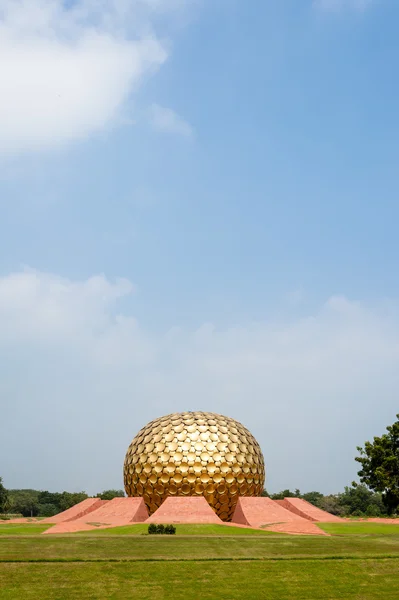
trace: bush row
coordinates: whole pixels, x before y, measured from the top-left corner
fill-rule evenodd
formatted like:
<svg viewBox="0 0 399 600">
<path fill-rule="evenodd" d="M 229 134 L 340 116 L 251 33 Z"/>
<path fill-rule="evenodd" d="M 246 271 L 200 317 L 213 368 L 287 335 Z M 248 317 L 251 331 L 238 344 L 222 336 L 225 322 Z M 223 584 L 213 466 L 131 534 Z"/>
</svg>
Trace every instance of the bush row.
<svg viewBox="0 0 399 600">
<path fill-rule="evenodd" d="M 159 534 L 174 535 L 176 532 L 176 527 L 172 525 L 154 524 L 153 523 L 148 526 L 148 534 Z"/>
</svg>

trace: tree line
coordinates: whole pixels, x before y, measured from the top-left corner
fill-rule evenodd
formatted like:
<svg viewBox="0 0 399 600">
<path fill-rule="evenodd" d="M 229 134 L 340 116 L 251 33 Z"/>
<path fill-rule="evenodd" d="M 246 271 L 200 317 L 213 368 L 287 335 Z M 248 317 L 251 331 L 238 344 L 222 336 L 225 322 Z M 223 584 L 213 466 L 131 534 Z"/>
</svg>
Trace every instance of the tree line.
<svg viewBox="0 0 399 600">
<path fill-rule="evenodd" d="M 86 492 L 53 492 L 30 489 L 14 489 L 6 490 L 0 477 L 0 513 L 4 513 L 16 515 L 21 515 L 25 517 L 48 517 L 53 516 L 68 509 L 89 497 Z M 121 497 L 125 496 L 124 490 L 106 490 L 96 495 L 100 499 L 109 500 L 116 497 Z"/>
<path fill-rule="evenodd" d="M 346 487 L 342 493 L 325 495 L 317 491 L 302 493 L 298 489 L 294 490 L 286 489 L 274 494 L 269 494 L 265 489 L 263 495 L 275 500 L 290 497 L 302 498 L 321 509 L 335 515 L 342 516 L 374 517 L 385 516 L 389 514 L 387 508 L 384 504 L 382 494 L 371 491 L 367 486 L 360 484 L 349 487 Z M 86 492 L 71 493 L 66 491 L 59 493 L 29 489 L 16 489 L 6 490 L 0 481 L 0 505 L 0 513 L 5 513 L 27 517 L 49 517 L 64 511 L 89 497 Z M 107 490 L 96 495 L 97 498 L 108 500 L 125 495 L 123 490 Z"/>
<path fill-rule="evenodd" d="M 362 484 L 356 484 L 351 486 L 345 487 L 343 493 L 324 495 L 317 491 L 301 493 L 299 489 L 292 491 L 287 489 L 275 494 L 268 494 L 267 490 L 264 491 L 263 495 L 275 500 L 291 497 L 300 498 L 307 501 L 317 507 L 332 514 L 343 517 L 373 517 L 388 516 L 389 512 L 384 504 L 382 494 L 378 493 L 372 491 Z"/>
<path fill-rule="evenodd" d="M 300 490 L 284 490 L 276 494 L 269 495 L 265 489 L 263 495 L 275 499 L 281 499 L 285 497 L 296 497 L 301 498 L 330 513 L 342 516 L 380 516 L 396 514 L 399 508 L 399 413 L 396 422 L 386 428 L 387 433 L 368 442 L 362 447 L 357 448 L 359 455 L 354 459 L 362 466 L 358 474 L 361 483 L 353 482 L 351 486 L 345 487 L 344 492 L 337 494 L 324 495 L 320 492 L 314 491 L 301 494 Z M 65 510 L 87 498 L 86 492 L 73 493 L 69 492 L 55 493 L 30 489 L 21 489 L 7 490 L 4 486 L 0 476 L 0 514 L 9 513 L 20 514 L 26 517 L 33 516 L 49 517 Z M 97 498 L 109 500 L 115 497 L 121 497 L 125 495 L 123 490 L 107 490 L 98 494 Z"/>
</svg>

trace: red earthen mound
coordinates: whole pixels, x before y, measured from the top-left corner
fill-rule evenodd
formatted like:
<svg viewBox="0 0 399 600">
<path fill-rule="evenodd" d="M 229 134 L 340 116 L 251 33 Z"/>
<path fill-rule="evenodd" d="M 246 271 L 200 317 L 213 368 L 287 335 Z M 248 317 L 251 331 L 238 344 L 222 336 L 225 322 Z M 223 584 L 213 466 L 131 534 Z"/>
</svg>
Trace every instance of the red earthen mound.
<svg viewBox="0 0 399 600">
<path fill-rule="evenodd" d="M 313 522 L 342 522 L 345 521 L 341 518 L 331 514 L 316 507 L 310 503 L 300 498 L 286 498 L 283 500 L 276 500 L 277 503 L 284 508 L 301 517 Z"/>
<path fill-rule="evenodd" d="M 266 526 L 268 530 L 289 533 L 313 535 L 325 535 L 325 533 L 315 525 L 303 518 L 286 509 L 277 502 L 265 497 L 251 498 L 253 497 L 241 497 L 238 501 L 233 517 L 232 522 L 245 525 L 256 528 L 263 528 Z"/>
<path fill-rule="evenodd" d="M 87 498 L 81 502 L 62 512 L 52 517 L 47 517 L 43 519 L 36 517 L 32 518 L 27 517 L 12 519 L 6 522 L 8 523 L 30 523 L 51 524 L 74 520 L 83 516 L 97 509 L 107 501 L 96 498 Z"/>
<path fill-rule="evenodd" d="M 43 523 L 58 523 L 71 521 L 83 517 L 88 514 L 96 510 L 102 506 L 106 501 L 96 498 L 88 498 L 66 510 L 54 516 L 41 521 Z"/>
<path fill-rule="evenodd" d="M 109 501 L 102 501 L 103 503 L 99 508 L 79 518 L 65 522 L 60 522 L 43 533 L 45 534 L 58 534 L 121 526 L 145 521 L 148 517 L 148 511 L 142 498 L 115 498 Z"/>
<path fill-rule="evenodd" d="M 216 524 L 224 524 L 210 506 L 204 497 L 168 497 L 152 516 L 147 519 L 146 523 L 163 523 L 176 524 L 180 523 L 201 524 L 211 523 Z"/>
</svg>

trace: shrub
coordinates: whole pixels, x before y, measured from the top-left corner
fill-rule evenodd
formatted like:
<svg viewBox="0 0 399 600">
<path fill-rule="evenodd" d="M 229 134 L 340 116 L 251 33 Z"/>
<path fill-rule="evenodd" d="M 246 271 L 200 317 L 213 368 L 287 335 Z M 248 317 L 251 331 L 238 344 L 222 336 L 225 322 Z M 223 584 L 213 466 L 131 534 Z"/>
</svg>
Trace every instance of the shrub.
<svg viewBox="0 0 399 600">
<path fill-rule="evenodd" d="M 156 534 L 157 532 L 157 525 L 153 523 L 151 523 L 148 527 L 148 534 Z"/>
<path fill-rule="evenodd" d="M 164 533 L 170 535 L 174 535 L 176 532 L 176 528 L 174 525 L 170 524 L 171 525 L 166 525 L 164 529 Z"/>
<path fill-rule="evenodd" d="M 365 510 L 365 515 L 368 517 L 381 517 L 381 511 L 379 507 L 379 506 L 368 505 L 366 512 Z"/>
<path fill-rule="evenodd" d="M 148 527 L 148 534 L 163 534 L 172 535 L 176 533 L 176 528 L 172 525 L 167 525 L 159 524 L 157 525 L 152 523 Z"/>
</svg>

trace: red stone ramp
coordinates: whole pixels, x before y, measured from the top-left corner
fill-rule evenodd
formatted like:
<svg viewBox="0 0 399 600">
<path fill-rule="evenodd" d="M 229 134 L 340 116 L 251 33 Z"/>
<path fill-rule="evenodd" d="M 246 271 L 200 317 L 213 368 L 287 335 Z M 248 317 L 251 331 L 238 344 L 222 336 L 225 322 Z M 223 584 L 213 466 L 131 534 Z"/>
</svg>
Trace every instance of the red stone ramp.
<svg viewBox="0 0 399 600">
<path fill-rule="evenodd" d="M 275 501 L 281 506 L 296 515 L 313 522 L 344 522 L 344 519 L 331 514 L 316 507 L 310 503 L 300 498 L 286 498 L 282 500 Z"/>
<path fill-rule="evenodd" d="M 201 496 L 195 497 L 168 497 L 156 511 L 152 516 L 147 519 L 146 523 L 187 524 L 223 524 L 223 522 L 215 513 L 205 498 Z"/>
<path fill-rule="evenodd" d="M 64 511 L 53 516 L 44 518 L 44 519 L 36 517 L 33 518 L 29 517 L 18 518 L 7 521 L 7 523 L 27 523 L 50 524 L 54 524 L 62 522 L 74 520 L 84 516 L 97 509 L 107 501 L 96 498 L 88 498 Z"/>
<path fill-rule="evenodd" d="M 233 525 L 235 523 L 249 526 L 255 528 L 266 528 L 268 530 L 286 533 L 313 535 L 325 535 L 325 533 L 314 524 L 286 509 L 278 503 L 266 497 L 239 497 L 232 520 Z"/>
<path fill-rule="evenodd" d="M 122 526 L 145 521 L 148 517 L 148 512 L 144 502 L 143 498 L 115 498 L 109 501 L 105 501 L 98 509 L 72 521 L 61 522 L 42 533 L 46 534 L 60 534 Z"/>
<path fill-rule="evenodd" d="M 47 518 L 41 521 L 43 523 L 57 523 L 66 522 L 78 519 L 96 510 L 102 506 L 106 501 L 102 500 L 98 498 L 87 498 L 81 502 L 62 512 L 52 517 Z"/>
<path fill-rule="evenodd" d="M 232 522 L 255 527 L 260 527 L 264 525 L 283 522 L 287 522 L 300 519 L 301 518 L 281 506 L 277 502 L 265 497 L 239 497 L 235 511 L 233 515 Z"/>
</svg>

